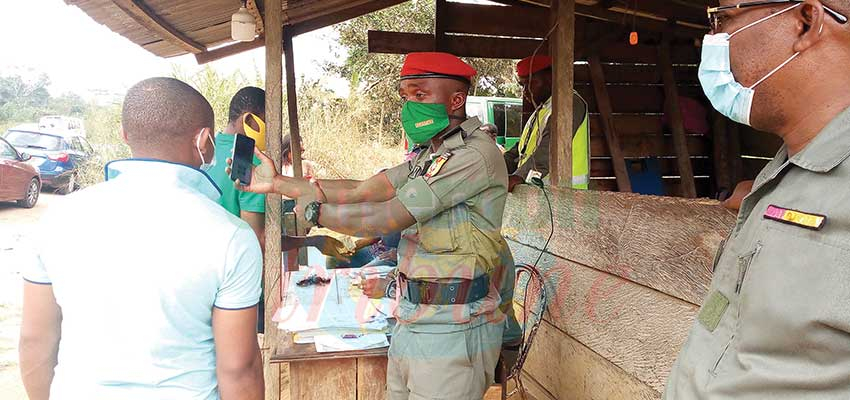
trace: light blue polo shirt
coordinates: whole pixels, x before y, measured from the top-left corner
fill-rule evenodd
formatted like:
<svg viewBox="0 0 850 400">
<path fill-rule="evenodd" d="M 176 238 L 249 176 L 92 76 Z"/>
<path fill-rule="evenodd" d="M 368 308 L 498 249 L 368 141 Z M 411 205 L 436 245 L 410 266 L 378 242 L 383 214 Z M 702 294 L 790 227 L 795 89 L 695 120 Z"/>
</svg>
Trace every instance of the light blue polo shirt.
<svg viewBox="0 0 850 400">
<path fill-rule="evenodd" d="M 249 308 L 259 303 L 262 259 L 256 236 L 246 223 L 226 211 L 216 201 L 221 192 L 205 173 L 189 166 L 152 160 L 119 160 L 107 165 L 107 182 L 83 190 L 53 204 L 42 220 L 31 263 L 23 278 L 31 282 L 51 285 L 63 316 L 58 361 L 51 391 L 51 399 L 218 399 L 215 352 L 211 318 L 213 307 L 228 309 Z"/>
</svg>

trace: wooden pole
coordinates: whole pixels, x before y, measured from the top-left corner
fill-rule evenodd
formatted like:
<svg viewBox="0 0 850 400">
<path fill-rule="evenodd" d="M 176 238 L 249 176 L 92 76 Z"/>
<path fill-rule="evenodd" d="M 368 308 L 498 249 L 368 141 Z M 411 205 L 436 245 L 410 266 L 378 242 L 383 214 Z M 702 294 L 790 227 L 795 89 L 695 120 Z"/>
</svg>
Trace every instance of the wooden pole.
<svg viewBox="0 0 850 400">
<path fill-rule="evenodd" d="M 298 178 L 303 177 L 303 167 L 301 149 L 301 139 L 298 112 L 297 99 L 297 90 L 295 78 L 294 58 L 292 41 L 293 35 L 291 29 L 288 28 L 283 31 L 283 47 L 285 63 L 288 118 L 291 141 L 291 151 L 293 171 L 293 176 Z M 299 266 L 299 260 L 303 258 L 306 264 L 306 249 L 294 249 L 286 253 L 286 261 L 285 265 L 287 271 L 298 270 Z M 305 234 L 305 230 L 303 226 L 298 223 L 298 218 L 295 218 L 295 234 L 299 236 Z"/>
<path fill-rule="evenodd" d="M 625 162 L 623 157 L 618 135 L 613 120 L 613 112 L 600 59 L 596 53 L 589 57 L 589 64 L 592 82 L 606 140 L 612 160 L 612 164 L 616 178 L 618 189 L 621 192 L 631 192 L 632 190 Z"/>
<path fill-rule="evenodd" d="M 693 171 L 687 144 L 687 140 L 678 100 L 678 91 L 672 66 L 670 44 L 670 35 L 665 34 L 659 49 L 659 67 L 661 68 L 665 94 L 665 113 L 669 116 L 670 126 L 677 158 L 677 162 L 681 183 L 683 197 L 696 198 L 696 191 Z"/>
<path fill-rule="evenodd" d="M 291 140 L 291 151 L 293 162 L 293 169 L 294 177 L 298 178 L 303 176 L 302 166 L 301 139 L 298 117 L 297 94 L 295 79 L 294 61 L 292 45 L 292 37 L 288 30 L 284 32 L 283 41 L 283 48 L 286 65 L 286 79 L 287 101 L 289 125 Z"/>
<path fill-rule="evenodd" d="M 712 133 L 713 143 L 713 168 L 716 187 L 716 191 L 727 189 L 731 192 L 733 188 L 731 180 L 733 175 L 732 166 L 729 149 L 729 134 L 725 117 L 716 111 L 712 111 L 711 116 L 713 127 Z"/>
<path fill-rule="evenodd" d="M 729 136 L 728 157 L 730 158 L 731 168 L 731 186 L 734 190 L 736 184 L 745 179 L 750 178 L 744 176 L 743 165 L 743 161 L 741 157 L 741 147 L 740 134 L 741 125 L 730 120 L 726 120 L 727 126 L 729 130 Z"/>
<path fill-rule="evenodd" d="M 280 342 L 279 331 L 272 319 L 281 302 L 282 259 L 281 248 L 281 205 L 280 196 L 271 196 L 266 197 L 265 226 L 266 244 L 263 275 L 265 312 L 264 317 L 265 332 L 263 338 L 265 352 L 263 356 L 265 387 L 265 399 L 278 399 L 280 395 L 280 365 L 269 363 L 270 356 L 278 351 Z M 266 57 L 266 100 L 267 151 L 279 171 L 281 164 L 282 120 L 282 66 L 281 62 L 282 42 L 282 7 L 281 0 L 266 0 L 264 9 Z"/>
<path fill-rule="evenodd" d="M 436 51 L 446 51 L 446 42 L 445 37 L 446 27 L 447 9 L 446 0 L 435 0 L 435 47 Z"/>
<path fill-rule="evenodd" d="M 550 118 L 550 181 L 553 186 L 570 188 L 572 183 L 572 142 L 574 72 L 575 0 L 552 0 L 550 9 L 553 26 L 557 24 L 549 41 L 552 59 L 553 87 L 552 101 L 553 113 Z"/>
</svg>

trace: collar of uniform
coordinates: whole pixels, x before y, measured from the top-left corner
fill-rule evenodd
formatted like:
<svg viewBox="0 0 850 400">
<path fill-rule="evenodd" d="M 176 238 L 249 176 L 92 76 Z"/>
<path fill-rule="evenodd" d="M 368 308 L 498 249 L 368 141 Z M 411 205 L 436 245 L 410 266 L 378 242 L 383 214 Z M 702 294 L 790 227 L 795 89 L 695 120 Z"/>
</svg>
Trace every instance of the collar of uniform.
<svg viewBox="0 0 850 400">
<path fill-rule="evenodd" d="M 466 136 L 463 133 L 469 134 L 481 127 L 483 124 L 478 117 L 471 117 L 460 124 L 460 130 L 444 138 L 442 143 L 438 149 L 434 152 L 436 153 L 443 149 L 449 151 L 453 149 L 461 147 L 465 145 L 464 137 Z"/>
<path fill-rule="evenodd" d="M 814 172 L 828 172 L 834 168 L 850 156 L 850 136 L 848 132 L 850 125 L 850 108 L 843 111 L 818 133 L 812 141 L 801 151 L 790 158 L 790 163 Z M 784 145 L 782 151 L 787 151 Z"/>
<path fill-rule="evenodd" d="M 152 178 L 156 181 L 191 187 L 214 201 L 218 200 L 222 193 L 220 189 L 206 172 L 188 165 L 156 159 L 132 158 L 130 159 L 115 160 L 106 164 L 104 168 L 106 180 L 130 178 L 135 177 Z"/>
<path fill-rule="evenodd" d="M 481 127 L 483 124 L 478 117 L 474 116 L 469 118 L 460 125 L 461 129 L 466 132 L 470 133 Z"/>
</svg>

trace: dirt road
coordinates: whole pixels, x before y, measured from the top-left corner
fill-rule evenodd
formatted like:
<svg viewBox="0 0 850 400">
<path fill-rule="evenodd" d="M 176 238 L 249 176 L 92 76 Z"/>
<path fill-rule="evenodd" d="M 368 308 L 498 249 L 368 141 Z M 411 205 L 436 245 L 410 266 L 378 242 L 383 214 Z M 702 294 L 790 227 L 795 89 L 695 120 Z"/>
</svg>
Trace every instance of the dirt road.
<svg viewBox="0 0 850 400">
<path fill-rule="evenodd" d="M 57 195 L 42 193 L 38 203 L 33 209 L 20 209 L 13 203 L 0 203 L 0 392 L 4 400 L 26 400 L 26 396 L 21 383 L 18 367 L 18 354 L 17 347 L 21 313 L 21 267 L 26 254 L 23 246 L 32 236 L 43 213 L 54 203 L 62 201 L 63 197 Z"/>
</svg>

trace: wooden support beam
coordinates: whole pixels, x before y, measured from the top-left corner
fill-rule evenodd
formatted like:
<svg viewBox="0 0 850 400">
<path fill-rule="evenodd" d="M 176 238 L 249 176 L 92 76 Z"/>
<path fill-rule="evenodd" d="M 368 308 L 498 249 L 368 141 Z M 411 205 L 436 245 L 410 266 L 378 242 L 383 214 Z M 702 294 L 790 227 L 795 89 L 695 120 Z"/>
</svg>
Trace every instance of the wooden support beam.
<svg viewBox="0 0 850 400">
<path fill-rule="evenodd" d="M 302 167 L 301 140 L 298 116 L 296 82 L 295 78 L 294 61 L 292 46 L 292 36 L 285 29 L 284 34 L 283 48 L 286 67 L 286 81 L 287 103 L 289 123 L 289 127 L 291 138 L 291 149 L 293 161 L 293 169 L 294 177 L 299 178 L 303 176 Z"/>
<path fill-rule="evenodd" d="M 675 78 L 671 59 L 670 38 L 666 34 L 659 48 L 659 57 L 658 64 L 662 71 L 662 77 L 664 85 L 665 99 L 665 112 L 669 117 L 668 119 L 678 159 L 679 171 L 682 181 L 682 188 L 684 197 L 693 198 L 697 196 L 690 156 L 687 146 L 686 133 L 684 129 L 683 120 L 679 107 L 678 90 Z"/>
<path fill-rule="evenodd" d="M 183 33 L 179 31 L 158 15 L 148 6 L 141 0 L 111 0 L 115 5 L 130 17 L 142 26 L 158 36 L 163 40 L 170 42 L 188 52 L 197 54 L 205 51 L 206 49 L 203 45 L 190 38 Z"/>
<path fill-rule="evenodd" d="M 284 29 L 283 40 L 283 49 L 285 61 L 285 70 L 289 131 L 291 139 L 291 149 L 293 172 L 293 176 L 297 178 L 303 177 L 301 146 L 302 142 L 300 132 L 297 101 L 297 90 L 295 76 L 295 68 L 292 41 L 292 35 L 288 29 Z M 287 263 L 286 264 L 287 270 L 297 270 L 299 265 L 299 253 L 307 253 L 302 249 L 296 249 L 289 251 L 286 255 Z M 299 236 L 305 234 L 304 227 L 298 223 L 299 218 L 295 218 L 295 234 Z"/>
<path fill-rule="evenodd" d="M 291 25 L 287 25 L 286 29 L 291 32 L 293 37 L 351 19 L 398 4 L 402 3 L 407 0 L 376 0 L 367 3 L 359 5 L 331 14 L 322 15 L 317 17 L 299 22 Z M 264 46 L 266 42 L 260 37 L 251 42 L 240 42 L 210 50 L 196 55 L 196 60 L 198 64 L 203 64 Z"/>
<path fill-rule="evenodd" d="M 652 14 L 665 19 L 685 22 L 693 24 L 706 25 L 707 23 L 705 8 L 697 5 L 691 5 L 684 2 L 681 3 L 668 0 L 639 0 L 637 3 L 637 8 L 639 12 Z"/>
<path fill-rule="evenodd" d="M 435 0 L 435 24 L 434 47 L 436 51 L 445 51 L 446 44 L 447 20 L 449 13 L 446 0 Z"/>
<path fill-rule="evenodd" d="M 622 153 L 619 139 L 613 119 L 613 112 L 610 101 L 602 68 L 601 62 L 598 55 L 592 55 L 589 59 L 589 66 L 596 99 L 601 116 L 604 133 L 611 157 L 611 161 L 617 182 L 619 192 L 631 192 L 632 190 L 628 173 Z"/>
<path fill-rule="evenodd" d="M 448 35 L 446 39 L 446 51 L 461 57 L 495 58 L 506 59 L 520 59 L 533 53 L 540 45 L 541 41 L 533 39 L 515 39 L 471 36 L 463 37 Z M 411 52 L 435 51 L 434 42 L 434 35 L 417 33 L 374 31 L 368 31 L 368 52 L 373 53 L 404 54 Z M 548 53 L 546 46 L 540 48 L 539 55 Z"/>
<path fill-rule="evenodd" d="M 568 188 L 572 186 L 572 143 L 573 107 L 575 28 L 575 0 L 552 0 L 550 8 L 552 24 L 554 28 L 549 44 L 553 61 L 552 66 L 553 85 L 552 104 L 553 113 L 550 119 L 550 181 L 553 186 Z"/>
<path fill-rule="evenodd" d="M 548 20 L 549 14 L 548 9 L 539 7 L 519 6 L 500 6 L 451 2 L 445 4 L 444 25 L 446 32 L 513 37 L 544 38 L 549 30 Z M 438 7 L 438 24 L 440 15 Z"/>
<path fill-rule="evenodd" d="M 729 146 L 729 131 L 726 118 L 716 111 L 712 111 L 711 116 L 712 125 L 713 153 L 713 165 L 716 190 L 730 190 L 730 195 L 733 188 L 732 175 L 732 163 L 730 159 Z"/>
<path fill-rule="evenodd" d="M 670 25 L 664 20 L 660 19 L 649 18 L 645 15 L 637 14 L 634 23 L 636 28 L 653 32 L 670 32 L 676 36 L 692 38 L 700 38 L 709 31 L 707 26 L 703 29 L 691 26 L 678 24 Z M 623 25 L 624 19 L 628 21 L 626 25 L 630 26 L 633 18 L 634 10 L 623 10 L 615 11 L 595 6 L 580 5 L 576 4 L 576 14 L 580 16 L 602 20 L 610 22 L 614 24 Z"/>
<path fill-rule="evenodd" d="M 226 57 L 265 46 L 266 41 L 265 36 L 261 36 L 250 42 L 240 42 L 195 54 L 196 62 L 200 65 L 221 59 Z"/>
<path fill-rule="evenodd" d="M 745 179 L 750 178 L 745 176 L 744 172 L 743 161 L 741 157 L 742 153 L 741 148 L 741 125 L 730 120 L 727 120 L 727 123 L 729 131 L 729 140 L 728 155 L 731 161 L 731 181 L 733 186 Z"/>
<path fill-rule="evenodd" d="M 265 328 L 264 347 L 268 349 L 264 356 L 265 399 L 280 399 L 280 364 L 269 364 L 270 356 L 278 352 L 280 344 L 280 331 L 272 318 L 281 303 L 282 263 L 281 242 L 281 202 L 278 196 L 267 196 L 265 216 L 265 246 L 263 278 L 264 286 L 264 324 Z M 265 80 L 266 90 L 266 99 L 267 153 L 275 163 L 278 170 L 281 166 L 282 118 L 282 66 L 281 62 L 282 42 L 282 7 L 281 0 L 265 0 L 264 17 L 266 24 L 265 38 L 266 52 L 266 76 Z"/>
</svg>

